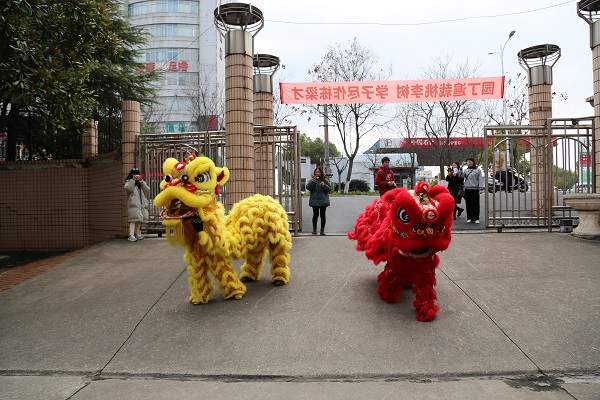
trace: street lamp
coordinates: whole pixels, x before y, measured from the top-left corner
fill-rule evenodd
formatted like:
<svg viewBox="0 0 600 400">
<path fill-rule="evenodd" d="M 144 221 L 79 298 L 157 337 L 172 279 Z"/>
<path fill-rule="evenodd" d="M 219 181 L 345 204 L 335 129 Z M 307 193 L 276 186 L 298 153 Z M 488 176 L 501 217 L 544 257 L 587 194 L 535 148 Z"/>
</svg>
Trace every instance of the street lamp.
<svg viewBox="0 0 600 400">
<path fill-rule="evenodd" d="M 508 38 L 504 44 L 500 46 L 500 52 L 491 52 L 487 55 L 495 54 L 499 54 L 501 61 L 501 65 L 503 80 L 503 93 L 506 93 L 506 83 L 504 65 L 504 51 L 507 44 L 510 39 L 517 32 L 513 29 L 509 34 Z M 506 148 L 506 156 L 507 170 L 510 165 L 510 156 L 511 146 L 510 141 L 507 137 Z M 507 125 L 507 110 L 506 103 L 505 99 L 503 99 L 503 125 Z"/>
</svg>

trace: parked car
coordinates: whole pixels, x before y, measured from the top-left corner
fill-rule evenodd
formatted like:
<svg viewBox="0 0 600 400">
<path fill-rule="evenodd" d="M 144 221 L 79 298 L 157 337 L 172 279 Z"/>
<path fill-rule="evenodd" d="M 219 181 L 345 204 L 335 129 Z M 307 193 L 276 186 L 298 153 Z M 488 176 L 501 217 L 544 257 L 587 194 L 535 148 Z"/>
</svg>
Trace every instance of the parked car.
<svg viewBox="0 0 600 400">
<path fill-rule="evenodd" d="M 572 193 L 591 193 L 592 191 L 591 184 L 585 183 L 577 183 L 567 190 L 567 192 Z"/>
</svg>

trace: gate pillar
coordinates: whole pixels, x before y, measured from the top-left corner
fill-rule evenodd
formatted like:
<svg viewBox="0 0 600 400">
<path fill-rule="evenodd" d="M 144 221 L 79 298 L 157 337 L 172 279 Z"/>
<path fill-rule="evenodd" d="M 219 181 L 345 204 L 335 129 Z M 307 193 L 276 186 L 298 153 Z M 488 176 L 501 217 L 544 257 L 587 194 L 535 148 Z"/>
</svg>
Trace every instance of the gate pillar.
<svg viewBox="0 0 600 400">
<path fill-rule="evenodd" d="M 140 133 L 140 103 L 136 101 L 131 101 L 127 100 L 122 102 L 122 173 L 123 181 L 133 167 L 142 168 L 136 164 L 136 148 L 137 138 Z M 123 230 L 123 235 L 128 236 L 127 210 L 127 198 L 123 192 L 122 200 Z"/>
<path fill-rule="evenodd" d="M 254 36 L 263 26 L 264 22 L 262 12 L 257 8 L 245 3 L 231 3 L 218 6 L 214 11 L 214 19 L 216 27 L 225 35 L 226 48 L 225 69 L 225 84 L 226 127 L 225 150 L 227 166 L 230 172 L 230 178 L 225 189 L 225 207 L 228 211 L 233 204 L 254 194 L 255 175 L 254 170 L 253 95 L 252 69 L 253 65 L 253 44 Z"/>
<path fill-rule="evenodd" d="M 98 156 L 98 121 L 92 120 L 88 120 L 83 130 L 82 145 L 82 158 L 90 158 Z"/>
<path fill-rule="evenodd" d="M 577 14 L 588 23 L 590 27 L 590 46 L 592 50 L 593 66 L 593 81 L 594 93 L 593 97 L 594 117 L 594 132 L 593 139 L 596 143 L 595 150 L 595 155 L 594 159 L 596 163 L 595 167 L 595 171 L 600 171 L 600 3 L 597 1 L 586 0 L 577 2 Z M 600 194 L 600 174 L 596 175 L 592 183 L 595 187 L 595 192 Z"/>
<path fill-rule="evenodd" d="M 272 126 L 274 117 L 273 106 L 273 76 L 280 65 L 280 61 L 278 57 L 266 54 L 256 54 L 253 61 L 254 73 L 254 125 Z M 255 155 L 256 169 L 255 173 L 256 183 L 256 191 L 261 194 L 274 196 L 273 146 L 274 142 L 271 129 L 265 131 L 261 131 L 257 151 Z"/>
<path fill-rule="evenodd" d="M 539 126 L 545 126 L 548 119 L 552 117 L 552 101 L 551 86 L 553 82 L 552 75 L 552 68 L 560 56 L 560 47 L 550 44 L 533 46 L 522 50 L 518 53 L 519 64 L 528 72 L 529 118 L 530 125 Z M 546 186 L 551 184 L 547 178 L 553 163 L 549 131 L 544 134 L 532 134 L 530 150 L 531 174 L 531 189 L 532 215 L 539 217 L 548 217 L 552 204 L 551 191 L 547 190 Z"/>
</svg>

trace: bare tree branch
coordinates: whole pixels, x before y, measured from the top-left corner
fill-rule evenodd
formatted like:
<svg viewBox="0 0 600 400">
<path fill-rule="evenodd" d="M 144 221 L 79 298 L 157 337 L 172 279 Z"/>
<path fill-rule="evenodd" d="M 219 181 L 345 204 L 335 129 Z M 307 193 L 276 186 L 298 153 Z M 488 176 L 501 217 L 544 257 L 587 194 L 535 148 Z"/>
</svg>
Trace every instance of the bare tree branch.
<svg viewBox="0 0 600 400">
<path fill-rule="evenodd" d="M 312 66 L 308 73 L 315 81 L 324 82 L 379 81 L 388 79 L 391 74 L 391 68 L 385 69 L 376 67 L 377 58 L 371 50 L 362 46 L 355 37 L 347 46 L 340 44 L 330 46 L 327 53 L 319 63 Z M 384 104 L 333 104 L 328 106 L 328 120 L 336 129 L 341 139 L 343 152 L 348 159 L 348 165 L 347 182 L 345 186 L 345 192 L 350 188 L 348 183 L 351 179 L 354 159 L 358 152 L 362 138 L 378 126 L 377 117 L 381 116 Z M 323 116 L 323 108 L 318 106 L 306 106 L 311 113 Z"/>
</svg>

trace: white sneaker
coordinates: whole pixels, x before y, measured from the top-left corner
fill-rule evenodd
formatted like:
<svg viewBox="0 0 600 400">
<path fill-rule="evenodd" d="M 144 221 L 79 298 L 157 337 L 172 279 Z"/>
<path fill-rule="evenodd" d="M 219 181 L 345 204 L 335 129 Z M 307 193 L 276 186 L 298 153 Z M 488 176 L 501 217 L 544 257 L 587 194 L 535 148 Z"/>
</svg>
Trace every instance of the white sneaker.
<svg viewBox="0 0 600 400">
<path fill-rule="evenodd" d="M 473 223 L 478 224 L 481 222 L 479 220 L 474 220 L 476 221 Z"/>
<path fill-rule="evenodd" d="M 143 240 L 144 238 L 145 237 L 140 234 L 136 234 L 135 237 L 137 240 Z"/>
<path fill-rule="evenodd" d="M 136 242 L 137 240 L 135 236 L 133 235 L 132 235 L 128 237 L 128 241 L 132 242 Z"/>
<path fill-rule="evenodd" d="M 465 222 L 470 223 L 473 221 L 470 219 L 469 219 Z"/>
</svg>

